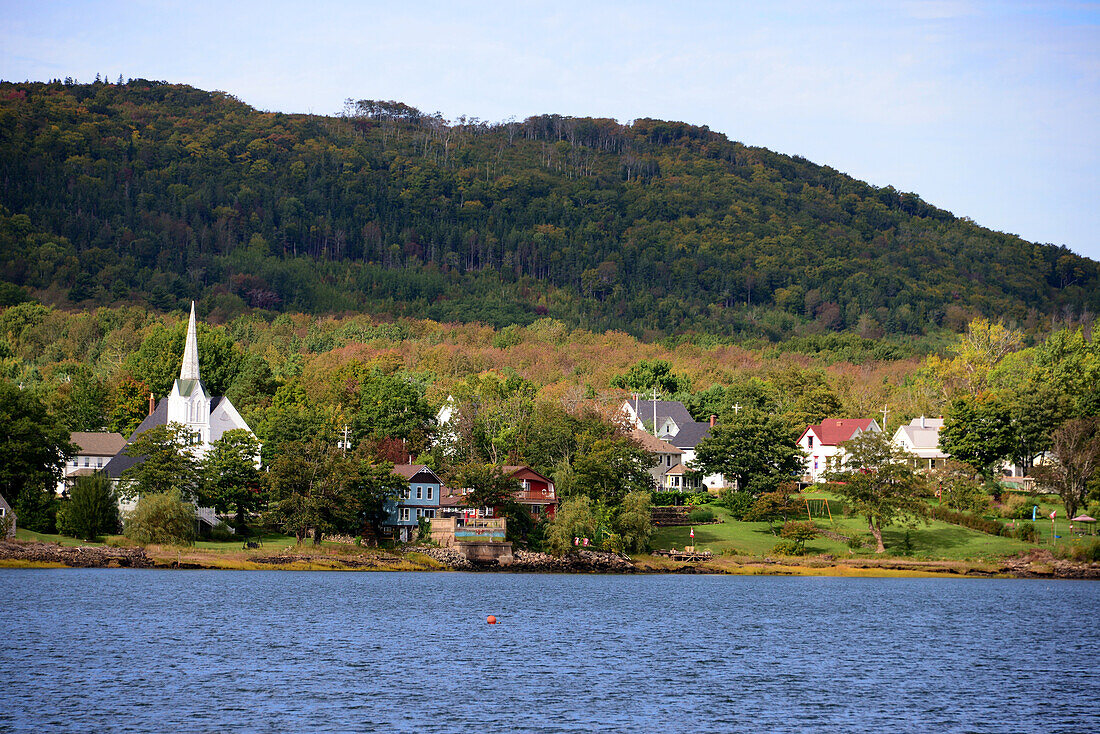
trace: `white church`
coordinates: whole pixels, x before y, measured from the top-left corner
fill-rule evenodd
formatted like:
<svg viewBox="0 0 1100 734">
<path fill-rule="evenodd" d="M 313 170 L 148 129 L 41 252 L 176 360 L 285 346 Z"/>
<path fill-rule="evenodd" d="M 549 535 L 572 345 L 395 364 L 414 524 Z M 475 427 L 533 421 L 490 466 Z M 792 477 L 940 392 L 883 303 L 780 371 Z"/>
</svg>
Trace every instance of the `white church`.
<svg viewBox="0 0 1100 734">
<path fill-rule="evenodd" d="M 142 457 L 126 456 L 127 447 L 142 433 L 155 426 L 176 423 L 187 429 L 192 437 L 191 444 L 195 458 L 202 458 L 208 451 L 212 443 L 219 440 L 226 431 L 237 429 L 252 431 L 226 396 L 212 396 L 201 381 L 199 363 L 195 306 L 192 302 L 179 379 L 175 380 L 169 395 L 153 405 L 153 395 L 149 396 L 151 411 L 129 438 L 122 450 L 108 462 L 103 470 L 114 480 L 118 480 L 124 471 L 141 461 Z"/>
</svg>

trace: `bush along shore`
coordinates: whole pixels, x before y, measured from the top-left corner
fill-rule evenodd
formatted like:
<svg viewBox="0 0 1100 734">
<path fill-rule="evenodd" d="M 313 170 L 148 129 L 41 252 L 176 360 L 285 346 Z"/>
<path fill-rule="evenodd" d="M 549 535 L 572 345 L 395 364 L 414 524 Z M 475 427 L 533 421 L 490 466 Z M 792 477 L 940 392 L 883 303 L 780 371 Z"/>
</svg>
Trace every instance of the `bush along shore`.
<svg viewBox="0 0 1100 734">
<path fill-rule="evenodd" d="M 759 575 L 898 576 L 927 576 L 1083 579 L 1100 579 L 1100 563 L 1085 563 L 1056 558 L 1049 550 L 1034 550 L 1022 555 L 991 561 L 934 561 L 897 558 L 838 558 L 828 555 L 793 558 L 787 557 L 715 556 L 705 560 L 684 562 L 651 555 L 628 556 L 601 551 L 581 550 L 561 556 L 517 550 L 511 564 L 471 563 L 454 549 L 414 546 L 393 550 L 353 547 L 299 547 L 232 551 L 173 546 L 117 547 L 98 545 L 64 546 L 53 542 L 0 540 L 0 568 L 124 568 L 265 570 L 484 571 L 536 573 L 681 573 Z"/>
</svg>

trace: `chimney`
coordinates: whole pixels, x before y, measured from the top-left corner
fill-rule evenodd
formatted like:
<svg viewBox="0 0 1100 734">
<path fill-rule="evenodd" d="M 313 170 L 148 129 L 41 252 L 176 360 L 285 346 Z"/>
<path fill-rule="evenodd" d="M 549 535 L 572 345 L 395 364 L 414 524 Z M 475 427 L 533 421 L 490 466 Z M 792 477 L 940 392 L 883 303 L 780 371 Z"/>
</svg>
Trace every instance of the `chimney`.
<svg viewBox="0 0 1100 734">
<path fill-rule="evenodd" d="M 712 429 L 715 425 L 717 416 L 715 414 L 711 414 L 709 417 L 709 424 Z"/>
<path fill-rule="evenodd" d="M 920 421 L 920 426 L 921 428 L 925 428 L 925 417 L 921 414 Z"/>
<path fill-rule="evenodd" d="M 155 408 L 155 398 L 153 393 L 150 393 L 149 398 L 149 413 L 150 417 L 154 412 Z"/>
</svg>

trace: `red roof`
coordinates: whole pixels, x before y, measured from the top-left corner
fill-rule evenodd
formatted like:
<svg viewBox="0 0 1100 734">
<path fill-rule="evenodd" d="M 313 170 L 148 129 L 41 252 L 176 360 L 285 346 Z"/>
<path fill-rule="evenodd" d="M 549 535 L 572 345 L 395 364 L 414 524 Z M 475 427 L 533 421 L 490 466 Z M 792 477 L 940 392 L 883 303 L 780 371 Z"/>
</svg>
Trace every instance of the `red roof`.
<svg viewBox="0 0 1100 734">
<path fill-rule="evenodd" d="M 857 431 L 866 431 L 874 423 L 874 419 L 825 419 L 821 423 L 808 426 L 801 435 L 799 440 L 812 430 L 822 445 L 838 445 L 852 438 Z"/>
</svg>

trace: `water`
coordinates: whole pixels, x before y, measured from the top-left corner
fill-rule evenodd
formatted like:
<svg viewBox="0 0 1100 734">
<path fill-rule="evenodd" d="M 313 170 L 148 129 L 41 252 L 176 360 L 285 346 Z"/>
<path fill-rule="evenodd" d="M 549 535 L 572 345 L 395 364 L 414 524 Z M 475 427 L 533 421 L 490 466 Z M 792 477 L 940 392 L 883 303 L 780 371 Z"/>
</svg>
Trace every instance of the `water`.
<svg viewBox="0 0 1100 734">
<path fill-rule="evenodd" d="M 596 576 L 426 573 L 337 573 L 92 570 L 0 570 L 0 731 L 577 731 L 720 732 L 733 731 L 1099 731 L 1100 584 L 1094 582 L 685 576 Z M 495 627 L 484 623 L 489 613 L 501 620 Z"/>
</svg>

